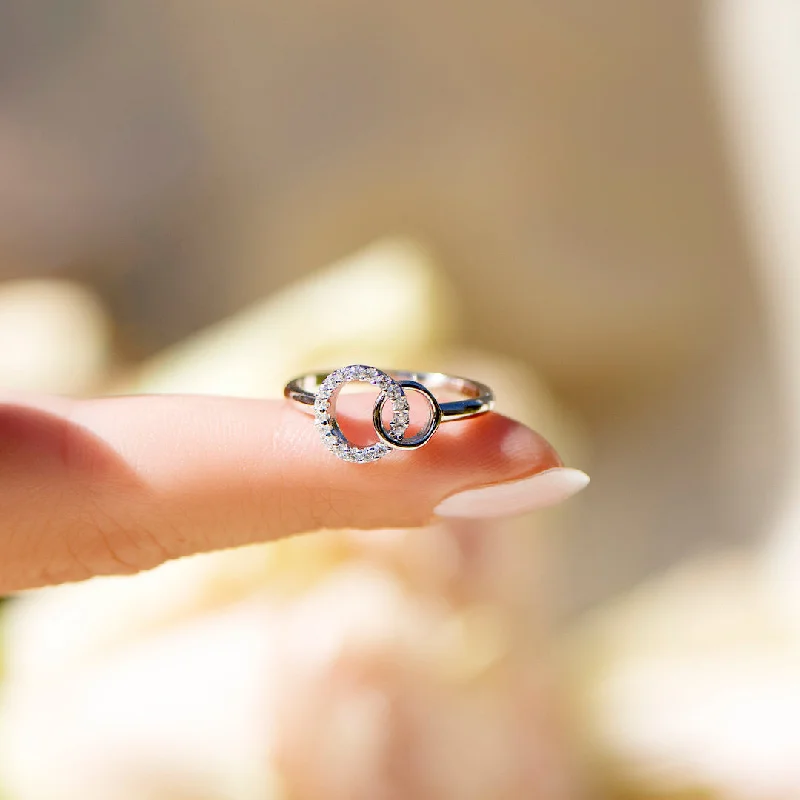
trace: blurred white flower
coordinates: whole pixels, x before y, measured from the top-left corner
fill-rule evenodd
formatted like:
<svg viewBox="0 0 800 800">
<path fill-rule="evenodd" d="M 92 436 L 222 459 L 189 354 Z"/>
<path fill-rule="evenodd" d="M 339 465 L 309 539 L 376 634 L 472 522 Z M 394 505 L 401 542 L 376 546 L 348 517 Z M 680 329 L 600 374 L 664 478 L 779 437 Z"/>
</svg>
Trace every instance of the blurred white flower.
<svg viewBox="0 0 800 800">
<path fill-rule="evenodd" d="M 6 389 L 56 393 L 82 393 L 96 388 L 102 379 L 109 360 L 110 328 L 107 315 L 98 297 L 89 289 L 69 281 L 52 279 L 10 281 L 0 285 L 0 384 Z"/>
<path fill-rule="evenodd" d="M 696 795 L 724 800 L 770 800 L 800 796 L 800 638 L 772 612 L 770 600 L 759 581 L 755 560 L 742 555 L 690 564 L 660 580 L 648 584 L 608 610 L 594 614 L 571 643 L 570 661 L 591 750 L 604 763 L 615 784 L 627 786 L 631 797 L 681 798 Z"/>
</svg>

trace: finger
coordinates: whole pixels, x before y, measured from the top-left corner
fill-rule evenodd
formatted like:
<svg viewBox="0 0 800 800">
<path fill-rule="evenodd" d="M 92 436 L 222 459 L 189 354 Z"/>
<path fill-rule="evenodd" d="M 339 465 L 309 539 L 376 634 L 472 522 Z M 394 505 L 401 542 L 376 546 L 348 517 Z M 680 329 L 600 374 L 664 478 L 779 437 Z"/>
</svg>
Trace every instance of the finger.
<svg viewBox="0 0 800 800">
<path fill-rule="evenodd" d="M 204 397 L 143 396 L 81 401 L 54 398 L 4 402 L 0 407 L 0 590 L 6 591 L 104 574 L 139 571 L 178 556 L 268 540 L 321 528 L 376 528 L 421 526 L 437 512 L 452 516 L 487 516 L 485 493 L 523 484 L 537 473 L 547 483 L 553 474 L 583 475 L 572 470 L 555 470 L 561 462 L 546 441 L 526 427 L 496 413 L 442 426 L 427 446 L 411 453 L 396 452 L 373 464 L 343 463 L 322 447 L 310 418 L 284 402 Z M 502 495 L 495 503 L 497 513 L 521 511 L 520 503 Z M 531 506 L 559 499 L 559 492 L 548 488 Z M 459 498 L 468 499 L 460 513 Z"/>
</svg>

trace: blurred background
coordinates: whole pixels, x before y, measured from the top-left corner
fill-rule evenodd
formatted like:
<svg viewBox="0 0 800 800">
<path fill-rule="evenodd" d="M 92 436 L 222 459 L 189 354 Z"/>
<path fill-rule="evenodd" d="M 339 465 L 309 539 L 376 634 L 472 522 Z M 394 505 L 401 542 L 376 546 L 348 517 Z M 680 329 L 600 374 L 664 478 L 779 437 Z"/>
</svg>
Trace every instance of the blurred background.
<svg viewBox="0 0 800 800">
<path fill-rule="evenodd" d="M 500 409 L 533 425 L 594 479 L 591 488 L 565 508 L 512 521 L 448 524 L 422 531 L 322 532 L 287 542 L 177 561 L 147 574 L 43 590 L 4 602 L 0 720 L 0 795 L 5 800 L 581 800 L 794 800 L 800 797 L 800 376 L 800 6 L 778 0 L 691 0 L 377 4 L 363 0 L 124 1 L 2 0 L 0 18 L 0 386 L 76 394 L 177 391 L 275 397 L 297 372 L 359 362 L 470 374 L 496 387 Z"/>
</svg>

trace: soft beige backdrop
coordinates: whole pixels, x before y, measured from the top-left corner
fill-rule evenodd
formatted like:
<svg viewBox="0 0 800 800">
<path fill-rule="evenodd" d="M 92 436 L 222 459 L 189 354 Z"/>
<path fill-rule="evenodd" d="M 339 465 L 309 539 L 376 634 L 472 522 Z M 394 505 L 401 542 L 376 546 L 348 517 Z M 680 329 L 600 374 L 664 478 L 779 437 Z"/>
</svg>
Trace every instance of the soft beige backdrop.
<svg viewBox="0 0 800 800">
<path fill-rule="evenodd" d="M 515 379 L 502 390 L 517 414 L 536 412 L 536 422 L 593 474 L 593 485 L 550 530 L 520 562 L 528 613 L 570 620 L 563 685 L 576 707 L 578 735 L 568 740 L 552 773 L 580 778 L 568 762 L 586 738 L 590 780 L 610 797 L 767 800 L 798 795 L 798 730 L 798 492 L 797 217 L 798 196 L 797 11 L 783 0 L 460 2 L 378 4 L 361 0 L 120 2 L 28 3 L 16 0 L 0 10 L 0 272 L 5 275 L 57 273 L 86 282 L 101 296 L 51 295 L 43 341 L 60 341 L 65 364 L 72 357 L 63 329 L 83 332 L 97 344 L 60 386 L 97 388 L 85 377 L 110 357 L 112 386 L 241 388 L 221 366 L 204 382 L 202 346 L 263 320 L 257 310 L 200 336 L 198 349 L 163 349 L 264 298 L 293 298 L 297 280 L 385 235 L 409 234 L 432 252 L 431 270 L 410 273 L 379 325 L 383 350 L 463 363 Z M 355 330 L 367 342 L 363 316 L 334 292 L 329 337 L 310 301 L 283 317 L 267 299 L 268 324 L 251 341 L 278 376 L 301 335 L 322 340 L 310 359 Z M 34 680 L 19 718 L 33 720 L 28 741 L 38 744 L 43 723 L 57 752 L 64 741 Z M 31 286 L 17 286 L 13 304 L 0 303 L 0 329 L 33 340 L 44 328 L 22 328 L 18 312 Z M 336 285 L 350 297 L 371 297 L 384 278 L 371 267 Z M 13 335 L 0 340 L 1 363 L 24 372 Z M 161 661 L 149 672 L 127 673 L 120 687 L 158 682 Z M 63 765 L 79 796 L 93 774 Z M 112 711 L 94 731 L 104 743 L 117 718 Z M 536 672 L 546 661 L 544 652 L 528 650 L 525 664 Z M 223 795 L 239 761 L 217 775 Z M 529 717 L 537 725 L 547 719 L 547 702 Z M 143 725 L 147 757 L 160 753 Z M 87 746 L 87 767 L 105 766 Z M 549 786 L 553 797 L 572 790 L 562 783 Z M 111 770 L 107 785 L 124 785 Z"/>
<path fill-rule="evenodd" d="M 710 539 L 746 539 L 759 530 L 782 462 L 780 407 L 732 177 L 708 45 L 710 3 L 642 3 L 631 0 L 491 3 L 249 2 L 106 3 L 84 0 L 67 16 L 57 3 L 11 4 L 0 37 L 9 76 L 0 89 L 0 237 L 10 254 L 8 271 L 59 267 L 99 284 L 121 328 L 121 348 L 132 357 L 145 355 L 385 233 L 419 235 L 438 253 L 481 346 L 524 359 L 585 417 L 593 432 L 595 491 L 582 532 L 565 542 L 564 606 L 582 606 Z"/>
</svg>

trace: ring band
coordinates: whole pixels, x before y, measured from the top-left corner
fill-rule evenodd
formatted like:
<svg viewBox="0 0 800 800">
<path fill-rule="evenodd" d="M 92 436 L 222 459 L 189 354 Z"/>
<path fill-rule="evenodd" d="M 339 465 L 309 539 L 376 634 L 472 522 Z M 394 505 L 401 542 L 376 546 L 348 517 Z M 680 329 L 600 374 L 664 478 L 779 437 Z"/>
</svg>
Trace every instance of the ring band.
<svg viewBox="0 0 800 800">
<path fill-rule="evenodd" d="M 284 390 L 285 397 L 297 404 L 299 409 L 315 416 L 314 422 L 327 448 L 342 460 L 357 463 L 375 461 L 395 449 L 417 449 L 428 442 L 442 422 L 464 420 L 490 411 L 494 404 L 494 394 L 488 386 L 473 380 L 441 373 L 382 370 L 364 365 L 350 365 L 329 373 L 311 373 L 300 376 L 288 382 Z M 340 429 L 335 414 L 336 400 L 343 385 L 349 382 L 365 382 L 377 386 L 379 391 L 373 411 L 373 424 L 380 441 L 366 447 L 358 447 L 349 442 Z M 423 395 L 429 405 L 429 419 L 424 429 L 419 433 L 409 437 L 404 436 L 409 424 L 409 408 L 406 391 L 413 391 Z M 462 399 L 439 402 L 433 393 L 435 389 L 462 395 Z M 393 417 L 387 430 L 382 418 L 384 407 L 390 400 L 392 404 Z"/>
</svg>

